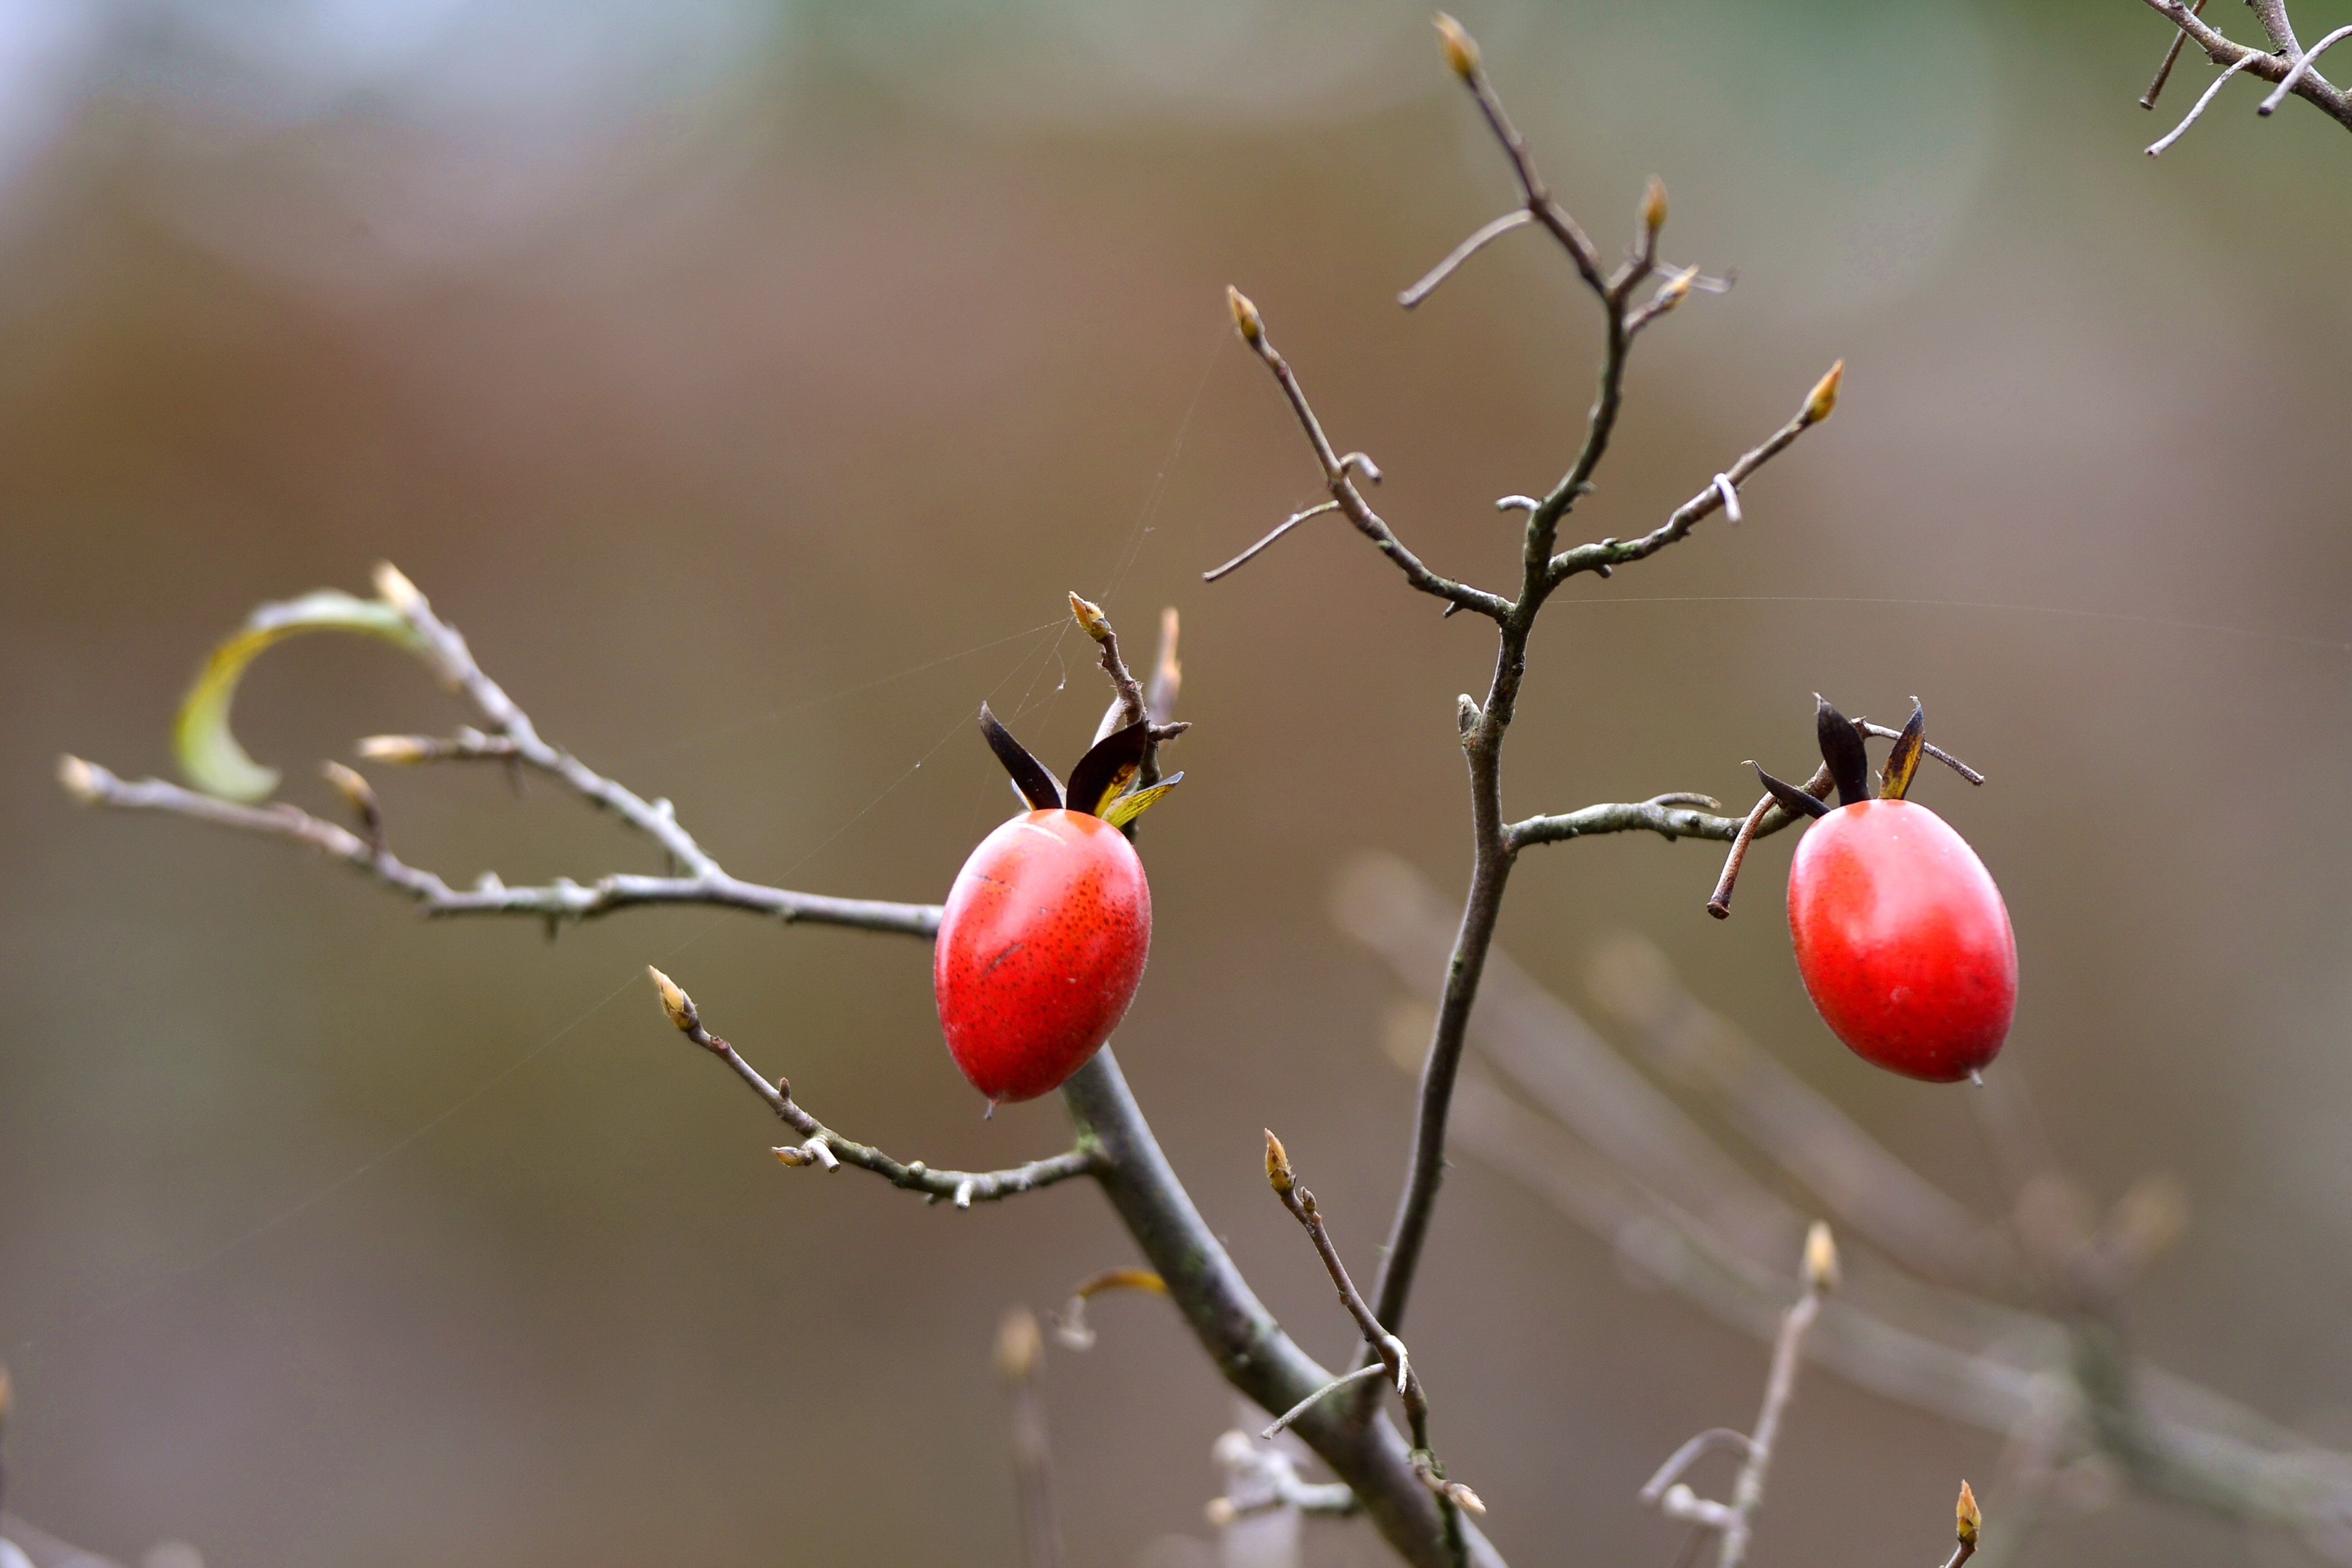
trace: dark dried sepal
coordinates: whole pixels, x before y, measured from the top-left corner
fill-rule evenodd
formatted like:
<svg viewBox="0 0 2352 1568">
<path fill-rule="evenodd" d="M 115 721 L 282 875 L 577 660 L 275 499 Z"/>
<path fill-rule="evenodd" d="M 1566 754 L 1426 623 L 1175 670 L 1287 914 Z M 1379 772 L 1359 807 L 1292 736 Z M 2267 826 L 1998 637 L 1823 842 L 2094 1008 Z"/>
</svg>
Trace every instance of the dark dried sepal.
<svg viewBox="0 0 2352 1568">
<path fill-rule="evenodd" d="M 1114 732 L 1097 742 L 1072 769 L 1067 794 L 1069 809 L 1101 817 L 1104 808 L 1134 780 L 1152 744 L 1150 721 L 1144 718 Z"/>
<path fill-rule="evenodd" d="M 1885 799 L 1901 800 L 1906 799 L 1924 751 L 1924 710 L 1915 696 L 1913 712 L 1896 738 L 1881 774 L 1881 796 Z"/>
<path fill-rule="evenodd" d="M 1802 789 L 1772 776 L 1759 765 L 1751 762 L 1766 789 L 1790 818 L 1816 819 L 1827 815 L 1832 808 Z"/>
<path fill-rule="evenodd" d="M 1865 746 L 1854 725 L 1817 693 L 1817 729 L 1822 755 L 1838 791 L 1840 806 L 1860 803 L 1872 798 L 1870 770 Z"/>
<path fill-rule="evenodd" d="M 1059 810 L 1064 804 L 1063 793 L 1054 776 L 1009 733 L 983 701 L 979 715 L 981 727 L 991 748 L 1008 771 L 1018 792 L 1033 810 Z"/>
</svg>

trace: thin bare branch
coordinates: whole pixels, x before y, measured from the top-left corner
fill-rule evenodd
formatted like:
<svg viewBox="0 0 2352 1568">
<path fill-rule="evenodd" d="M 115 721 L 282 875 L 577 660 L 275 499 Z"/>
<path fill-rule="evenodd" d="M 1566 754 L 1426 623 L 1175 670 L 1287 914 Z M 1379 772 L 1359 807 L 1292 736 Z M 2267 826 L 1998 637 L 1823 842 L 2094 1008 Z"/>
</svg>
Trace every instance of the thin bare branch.
<svg viewBox="0 0 2352 1568">
<path fill-rule="evenodd" d="M 1419 281 L 1399 294 L 1399 304 L 1409 310 L 1423 301 L 1460 266 L 1493 240 L 1508 232 L 1536 221 L 1533 213 L 1522 207 L 1491 221 L 1471 235 Z"/>
<path fill-rule="evenodd" d="M 1727 1449 L 1745 1455 L 1752 1453 L 1754 1445 L 1747 1434 L 1730 1428 L 1720 1427 L 1705 1430 L 1690 1438 L 1669 1457 L 1638 1494 L 1640 1502 L 1654 1507 L 1666 1490 L 1697 1459 L 1712 1450 Z"/>
<path fill-rule="evenodd" d="M 2265 57 L 2251 50 L 2226 67 L 2197 99 L 2191 109 L 2173 130 L 2147 147 L 2144 152 L 2150 157 L 2158 156 L 2180 139 L 2191 127 L 2231 78 Z"/>
<path fill-rule="evenodd" d="M 806 1141 L 773 1151 L 781 1162 L 791 1166 L 819 1165 L 831 1171 L 843 1162 L 880 1176 L 896 1186 L 925 1194 L 929 1202 L 949 1197 L 959 1210 L 1036 1190 L 1076 1177 L 1102 1176 L 1106 1160 L 1100 1148 L 1082 1134 L 1076 1147 L 1062 1154 L 1007 1169 L 981 1173 L 931 1169 L 922 1162 L 901 1163 L 870 1145 L 849 1139 L 824 1125 L 793 1100 L 787 1080 L 772 1083 L 751 1067 L 729 1041 L 708 1031 L 691 998 L 659 970 L 649 969 L 666 1016 L 688 1038 L 724 1061 L 782 1120 Z"/>
<path fill-rule="evenodd" d="M 1744 1438 L 1721 1429 L 1701 1434 L 1676 1451 L 1643 1490 L 1642 1500 L 1675 1517 L 1719 1532 L 1718 1568 L 1740 1568 L 1750 1541 L 1754 1516 L 1762 1500 L 1773 1447 L 1794 1390 L 1805 1338 L 1839 1275 L 1835 1249 L 1827 1227 L 1816 1222 L 1807 1239 L 1802 1273 L 1804 1292 L 1784 1315 L 1775 1345 L 1762 1406 L 1753 1434 Z M 1728 1505 L 1701 1500 L 1686 1486 L 1675 1483 L 1681 1471 L 1703 1452 L 1727 1440 L 1744 1448 L 1744 1459 Z"/>
<path fill-rule="evenodd" d="M 1438 24 L 1448 64 L 1469 90 L 1486 122 L 1510 161 L 1527 212 L 1549 231 L 1570 255 L 1580 274 L 1597 293 L 1608 294 L 1610 286 L 1601 275 L 1595 247 L 1572 216 L 1552 197 L 1534 162 L 1530 150 L 1511 121 L 1485 71 L 1477 47 L 1453 19 L 1441 14 Z"/>
<path fill-rule="evenodd" d="M 1216 581 L 1242 566 L 1276 542 L 1302 522 L 1313 517 L 1339 509 L 1339 503 L 1334 499 L 1326 501 L 1294 513 L 1263 538 L 1223 564 L 1202 574 L 1205 582 Z"/>
<path fill-rule="evenodd" d="M 418 902 L 428 915 L 522 915 L 554 922 L 584 919 L 640 904 L 690 904 L 740 908 L 777 917 L 929 937 L 937 932 L 940 906 L 830 897 L 751 883 L 729 874 L 678 822 L 669 800 L 645 799 L 541 737 L 530 718 L 477 664 L 463 637 L 436 615 L 423 593 L 387 563 L 377 569 L 378 593 L 415 630 L 427 662 L 470 701 L 490 727 L 488 732 L 462 729 L 448 742 L 414 737 L 373 737 L 362 743 L 362 755 L 394 763 L 491 757 L 543 772 L 659 844 L 678 872 L 671 875 L 613 874 L 584 884 L 564 877 L 537 886 L 509 886 L 492 872 L 461 891 L 435 873 L 404 862 L 386 847 L 380 816 L 364 840 L 284 801 L 247 807 L 161 780 L 125 781 L 102 767 L 70 757 L 61 759 L 58 777 L 68 792 L 86 804 L 167 813 L 300 842 L 353 866 Z"/>
<path fill-rule="evenodd" d="M 1385 1364 L 1376 1363 L 1358 1367 L 1333 1379 L 1309 1394 L 1259 1433 L 1262 1437 L 1270 1439 L 1286 1428 L 1322 1398 L 1342 1388 L 1370 1378 L 1389 1376 Z"/>
<path fill-rule="evenodd" d="M 1507 841 L 1514 850 L 1600 834 L 1637 831 L 1656 832 L 1671 841 L 1685 837 L 1730 841 L 1744 827 L 1743 820 L 1681 808 L 1688 795 L 1664 796 L 1643 802 L 1592 805 L 1570 813 L 1528 818 L 1506 829 Z"/>
<path fill-rule="evenodd" d="M 1357 453 L 1343 460 L 1328 439 L 1295 373 L 1272 343 L 1256 307 L 1237 290 L 1227 290 L 1238 332 L 1271 371 L 1291 404 L 1324 472 L 1332 499 L 1360 532 L 1405 573 L 1408 581 L 1416 589 L 1499 621 L 1510 612 L 1510 602 L 1496 595 L 1444 578 L 1430 570 L 1365 500 L 1354 479 L 1360 467 L 1377 482 L 1377 472 Z"/>
<path fill-rule="evenodd" d="M 1467 1548 L 1457 1511 L 1485 1513 L 1485 1505 L 1475 1491 L 1448 1479 L 1429 1441 L 1429 1401 L 1404 1343 L 1381 1324 L 1355 1286 L 1328 1234 L 1312 1192 L 1298 1183 L 1280 1139 L 1266 1130 L 1265 1165 L 1269 1185 L 1282 1204 L 1308 1234 L 1343 1305 L 1362 1333 L 1368 1355 L 1378 1356 L 1377 1369 L 1399 1392 L 1413 1438 L 1413 1471 L 1441 1504 L 1448 1549 L 1457 1563 L 1465 1562 Z M 1331 1380 L 1297 1403 L 1268 1432 L 1268 1436 L 1300 1417 L 1339 1385 L 1368 1380 L 1376 1366 L 1369 1361 L 1355 1372 Z"/>
<path fill-rule="evenodd" d="M 1822 406 L 1822 388 L 1819 384 L 1797 414 L 1762 443 L 1746 454 L 1672 514 L 1665 523 L 1648 534 L 1631 540 L 1606 538 L 1551 556 L 1548 578 L 1553 584 L 1583 571 L 1600 572 L 1648 557 L 1687 536 L 1698 522 L 1724 507 L 1726 491 L 1737 487 L 1828 413 Z M 1837 379 L 1843 364 L 1841 361 L 1822 383 L 1830 388 L 1826 400 L 1831 409 L 1834 406 Z"/>
<path fill-rule="evenodd" d="M 2300 55 L 2272 93 L 2266 96 L 2257 107 L 2258 114 L 2266 117 L 2273 113 L 2298 84 L 2311 75 L 2315 60 L 2326 51 L 2336 43 L 2352 35 L 2352 25 L 2336 29 L 2325 36 L 2307 51 Z"/>
<path fill-rule="evenodd" d="M 744 882 L 719 871 L 685 876 L 613 874 L 586 884 L 562 878 L 547 884 L 509 886 L 489 873 L 470 888 L 454 888 L 436 873 L 404 862 L 388 850 L 376 850 L 359 836 L 283 801 L 252 807 L 219 800 L 161 779 L 125 781 L 98 765 L 68 758 L 59 770 L 74 779 L 73 793 L 89 803 L 121 810 L 158 811 L 299 842 L 350 865 L 416 901 L 427 915 L 521 915 L 554 921 L 590 919 L 631 906 L 688 904 L 739 908 L 793 922 L 832 925 L 929 937 L 937 932 L 940 906 L 810 894 Z"/>
<path fill-rule="evenodd" d="M 2254 7 L 2277 47 L 2289 53 L 2287 59 L 2232 41 L 2200 18 L 2185 0 L 2142 0 L 2149 8 L 2168 18 L 2218 66 L 2247 71 L 2274 84 L 2282 81 L 2292 68 L 2292 57 L 2302 51 L 2293 43 L 2293 30 L 2278 0 L 2261 0 Z M 2352 98 L 2314 71 L 2305 73 L 2291 89 L 2345 126 L 2352 130 Z"/>
<path fill-rule="evenodd" d="M 2139 100 L 2142 108 L 2153 110 L 2157 99 L 2165 86 L 2187 40 L 2187 33 L 2176 30 L 2168 47 L 2162 61 L 2148 88 Z M 2191 14 L 2200 16 L 2209 0 L 2195 0 Z"/>
</svg>

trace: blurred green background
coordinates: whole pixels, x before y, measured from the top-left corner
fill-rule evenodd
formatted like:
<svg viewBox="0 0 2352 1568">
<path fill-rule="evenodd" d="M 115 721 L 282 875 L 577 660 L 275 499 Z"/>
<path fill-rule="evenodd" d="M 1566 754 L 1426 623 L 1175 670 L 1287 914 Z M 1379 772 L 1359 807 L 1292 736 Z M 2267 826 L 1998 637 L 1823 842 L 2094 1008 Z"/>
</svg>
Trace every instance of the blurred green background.
<svg viewBox="0 0 2352 1568">
<path fill-rule="evenodd" d="M 547 937 L 530 923 L 439 925 L 292 850 L 167 820 L 75 812 L 50 779 L 57 753 L 165 772 L 168 717 L 201 652 L 257 602 L 400 564 L 552 738 L 678 809 L 734 872 L 821 892 L 935 899 L 1006 798 L 968 716 L 984 695 L 1047 758 L 1076 756 L 1104 697 L 1062 604 L 1085 591 L 1142 643 L 1161 604 L 1183 612 L 1187 786 L 1148 823 L 1158 946 L 1119 1053 L 1191 1190 L 1291 1332 L 1327 1360 L 1351 1339 L 1307 1249 L 1260 1186 L 1258 1128 L 1278 1126 L 1367 1272 L 1402 1171 L 1412 1087 L 1379 1050 L 1395 984 L 1323 911 L 1347 855 L 1387 847 L 1458 890 L 1468 857 L 1454 695 L 1483 690 L 1490 633 L 1437 614 L 1352 534 L 1318 522 L 1213 589 L 1199 578 L 1318 488 L 1297 428 L 1224 319 L 1227 281 L 1253 294 L 1339 441 L 1380 460 L 1382 510 L 1438 569 L 1505 587 L 1517 548 L 1491 499 L 1556 477 L 1590 396 L 1595 314 L 1554 249 L 1511 235 L 1409 317 L 1392 295 L 1510 197 L 1507 171 L 1402 0 L 889 5 L 510 0 L 16 0 L 0 11 L 0 1354 L 16 1375 L 9 1510 L 121 1559 L 178 1536 L 220 1564 L 1013 1563 L 1019 1552 L 989 1346 L 999 1313 L 1133 1256 L 1097 1196 L 1076 1186 L 971 1215 L 775 1166 L 772 1121 L 661 1023 L 641 977 L 652 958 L 832 1124 L 935 1164 L 1001 1165 L 1061 1146 L 1053 1101 L 981 1118 L 940 1045 L 919 945 L 701 912 L 635 913 Z M 2003 883 L 2025 987 L 2010 1052 L 2066 1159 L 2103 1202 L 2150 1170 L 2188 1183 L 2194 1226 L 2136 1294 L 2130 1328 L 2149 1356 L 2334 1443 L 2352 1441 L 2347 852 L 2336 809 L 2352 772 L 2346 410 L 2352 141 L 2305 104 L 2258 120 L 2249 82 L 2161 161 L 2140 154 L 2211 74 L 2192 55 L 2157 116 L 2136 106 L 2167 33 L 2140 4 L 1665 2 L 1464 7 L 1554 187 L 1612 254 L 1653 172 L 1673 194 L 1666 253 L 1740 275 L 1643 338 L 1619 449 L 1576 529 L 1642 531 L 1786 416 L 1832 358 L 1850 364 L 1839 413 L 1748 487 L 1747 520 L 1557 599 L 1538 636 L 1507 779 L 1515 813 L 1689 789 L 1745 799 L 1744 757 L 1802 776 L 1814 690 L 1877 716 L 1915 695 L 1990 787 L 1924 782 Z M 1680 1536 L 1632 1495 L 1674 1443 L 1752 1412 L 1764 1349 L 1625 1278 L 1609 1250 L 1483 1167 L 1453 1176 L 1410 1335 L 1456 1473 L 1475 1481 L 1515 1561 L 1669 1561 Z M 1813 1018 L 1775 906 L 1790 840 L 1759 849 L 1733 921 L 1704 918 L 1717 850 L 1629 836 L 1537 852 L 1515 881 L 1501 945 L 1573 1003 L 1596 945 L 1633 930 L 1822 1092 L 1987 1213 L 1997 1197 L 1958 1095 L 1863 1069 Z M 1161 1302 L 1106 1301 L 1100 1346 L 1045 1375 L 1074 1563 L 1189 1568 L 1231 1402 Z M 1758 1564 L 1927 1559 L 1958 1476 L 1992 1469 L 1994 1443 L 1817 1376 L 1802 1392 L 1761 1522 Z M 644 847 L 544 787 L 518 801 L 491 772 L 375 772 L 400 849 L 460 881 L 652 868 Z M 313 639 L 258 664 L 239 706 L 244 739 L 324 811 L 312 758 L 467 716 L 394 653 Z M 2046 1531 L 2034 1555 L 2084 1564 L 2307 1560 L 2296 1544 L 2145 1502 Z M 1361 1525 L 1317 1530 L 1316 1563 L 1382 1562 Z M 2305 0 L 2306 39 L 2352 14 Z"/>
</svg>

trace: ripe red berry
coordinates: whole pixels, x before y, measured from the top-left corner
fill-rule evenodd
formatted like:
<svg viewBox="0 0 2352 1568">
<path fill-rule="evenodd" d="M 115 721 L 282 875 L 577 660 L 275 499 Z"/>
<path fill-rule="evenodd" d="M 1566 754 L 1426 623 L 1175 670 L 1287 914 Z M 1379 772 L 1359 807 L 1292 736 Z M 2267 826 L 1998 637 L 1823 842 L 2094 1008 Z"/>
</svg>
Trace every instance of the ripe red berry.
<svg viewBox="0 0 2352 1568">
<path fill-rule="evenodd" d="M 934 978 L 940 1014 L 950 1052 L 968 1081 L 992 1101 L 1027 1101 L 1056 1087 L 1094 1053 L 1124 1017 L 1142 976 L 1150 938 L 1150 894 L 1140 861 L 1120 831 L 1097 817 L 1070 810 L 1032 810 L 1003 823 L 986 838 L 964 864 L 948 898 L 935 951 Z"/>
<path fill-rule="evenodd" d="M 1801 976 L 1822 1019 L 1859 1056 L 1891 1071 L 1935 1082 L 1972 1077 L 1999 1053 L 2011 1024 L 2016 997 L 2017 962 L 2012 931 L 2000 892 L 1979 859 L 1959 835 L 1933 812 L 1904 799 L 1922 752 L 1924 716 L 1916 707 L 1882 776 L 1883 794 L 1874 800 L 1862 740 L 1853 725 L 1823 701 L 1817 715 L 1823 758 L 1843 803 L 1833 810 L 1811 795 L 1765 776 L 1770 790 L 1790 811 L 1816 818 L 1799 844 L 1790 876 L 1789 915 Z"/>
<path fill-rule="evenodd" d="M 1834 1033 L 1863 1058 L 1891 1071 L 1934 1082 L 1966 1079 L 1991 1061 L 2006 1040 L 2014 1009 L 2018 969 L 2012 931 L 2000 894 L 1979 859 L 1959 835 L 1924 805 L 1884 798 L 1842 807 L 1808 828 L 1797 849 L 1790 880 L 1789 914 L 1799 967 L 1811 998 Z"/>
<path fill-rule="evenodd" d="M 982 707 L 982 728 L 1033 809 L 993 830 L 967 860 L 947 899 L 935 948 L 934 984 L 940 1017 L 950 1054 L 968 1081 L 992 1103 L 1029 1100 L 1058 1087 L 1104 1043 L 1127 1012 L 1146 966 L 1151 926 L 1150 890 L 1141 862 L 1121 829 L 1181 777 L 1129 794 L 1150 739 L 1141 721 L 1102 740 L 1071 773 L 1068 807 L 1053 778 Z"/>
</svg>

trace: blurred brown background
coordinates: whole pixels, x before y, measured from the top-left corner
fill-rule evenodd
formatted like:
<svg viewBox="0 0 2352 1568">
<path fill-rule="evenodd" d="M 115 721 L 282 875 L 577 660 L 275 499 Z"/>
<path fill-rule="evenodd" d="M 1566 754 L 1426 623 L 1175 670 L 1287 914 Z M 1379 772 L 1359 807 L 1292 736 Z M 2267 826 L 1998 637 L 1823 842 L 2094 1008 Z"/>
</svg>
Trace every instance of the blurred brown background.
<svg viewBox="0 0 2352 1568">
<path fill-rule="evenodd" d="M 118 1558 L 177 1536 L 222 1564 L 1013 1563 L 1019 1549 L 988 1347 L 999 1313 L 1132 1255 L 1097 1195 L 1076 1186 L 968 1216 L 774 1165 L 771 1122 L 662 1025 L 640 977 L 653 958 L 834 1125 L 936 1164 L 998 1165 L 1061 1146 L 1052 1101 L 982 1120 L 939 1043 L 919 946 L 701 912 L 633 914 L 575 929 L 437 924 L 282 845 L 68 807 L 50 779 L 58 752 L 163 772 L 168 716 L 201 651 L 255 603 L 400 563 L 551 736 L 679 810 L 738 873 L 825 892 L 935 899 L 1005 797 L 968 716 L 984 695 L 1048 758 L 1076 756 L 1104 696 L 1077 639 L 1051 629 L 1076 587 L 1143 641 L 1160 604 L 1183 612 L 1187 786 L 1148 823 L 1159 940 L 1120 1057 L 1192 1191 L 1293 1333 L 1327 1359 L 1350 1340 L 1309 1251 L 1259 1185 L 1258 1128 L 1277 1125 L 1367 1271 L 1402 1170 L 1411 1087 L 1379 1051 L 1394 981 L 1328 923 L 1326 888 L 1350 851 L 1385 846 L 1457 889 L 1468 857 L 1454 694 L 1482 690 L 1490 633 L 1412 595 L 1360 539 L 1320 521 L 1213 589 L 1198 577 L 1317 492 L 1308 454 L 1218 299 L 1228 280 L 1255 295 L 1339 441 L 1381 461 L 1383 510 L 1438 568 L 1505 586 L 1516 537 L 1490 500 L 1555 478 L 1590 395 L 1593 312 L 1554 250 L 1512 235 L 1409 317 L 1392 293 L 1508 200 L 1507 178 L 1411 3 L 533 4 L 533 0 L 18 0 L 0 10 L 0 1354 L 16 1375 L 9 1510 Z M 1783 418 L 1833 356 L 1851 366 L 1839 414 L 1748 487 L 1748 518 L 1554 601 L 1508 759 L 1516 812 L 1690 789 L 1745 799 L 1744 757 L 1802 774 L 1813 690 L 1875 716 L 1924 696 L 1937 737 L 1993 779 L 1923 783 L 2005 886 L 2026 988 L 2010 1053 L 2070 1164 L 2103 1202 L 2150 1170 L 2187 1181 L 2195 1224 L 2137 1294 L 2131 1328 L 2149 1356 L 2337 1444 L 2352 1438 L 2347 944 L 2347 443 L 2352 141 L 2305 104 L 2257 120 L 2248 83 L 2160 162 L 2140 155 L 2210 75 L 2192 55 L 2156 117 L 2136 107 L 2166 33 L 2138 4 L 1589 3 L 1464 12 L 1557 189 L 1612 252 L 1652 172 L 1673 193 L 1668 254 L 1740 274 L 1644 339 L 1620 447 L 1577 530 L 1638 532 Z M 1412 1333 L 1453 1461 L 1515 1561 L 1668 1561 L 1680 1536 L 1632 1495 L 1675 1441 L 1752 1413 L 1764 1349 L 1622 1276 L 1608 1249 L 1483 1167 L 1453 1176 Z M 1959 1094 L 1863 1069 L 1811 1015 L 1776 908 L 1789 839 L 1760 849 L 1730 923 L 1703 917 L 1717 849 L 1627 837 L 1536 852 L 1515 882 L 1502 946 L 1572 1002 L 1598 943 L 1634 930 L 1814 1085 L 1972 1203 L 1996 1197 Z M 1185 1564 L 1231 1401 L 1160 1302 L 1113 1300 L 1091 1355 L 1053 1354 L 1046 1385 L 1075 1563 Z M 1759 1529 L 1759 1564 L 1927 1560 L 1957 1477 L 1990 1469 L 1992 1442 L 1815 1376 L 1802 1392 Z M 544 788 L 518 802 L 491 773 L 378 774 L 402 850 L 461 881 L 650 867 L 644 847 Z M 373 644 L 315 639 L 256 667 L 239 732 L 320 810 L 312 758 L 460 716 L 415 667 Z M 2290 1541 L 2136 1502 L 2042 1537 L 2034 1556 L 2084 1564 L 2306 1560 Z M 1362 1526 L 1318 1529 L 1318 1563 L 1382 1562 Z M 2352 16 L 2338 0 L 2297 11 L 2306 39 Z"/>
</svg>

